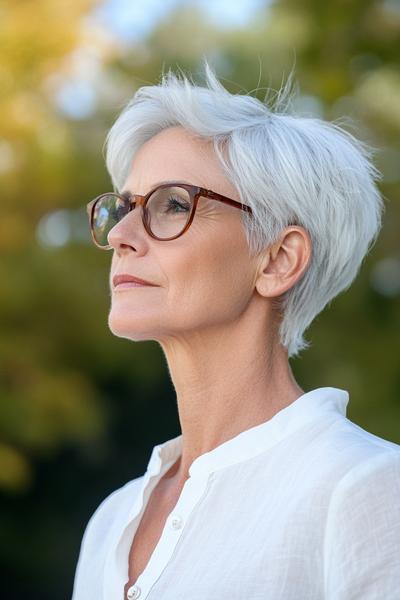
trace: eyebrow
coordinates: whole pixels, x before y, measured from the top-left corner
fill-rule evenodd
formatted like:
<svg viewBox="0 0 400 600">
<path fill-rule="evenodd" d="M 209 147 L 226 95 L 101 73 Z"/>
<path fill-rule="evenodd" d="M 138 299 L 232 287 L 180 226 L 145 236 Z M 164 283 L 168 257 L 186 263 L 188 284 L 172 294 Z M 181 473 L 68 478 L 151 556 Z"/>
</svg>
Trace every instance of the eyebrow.
<svg viewBox="0 0 400 600">
<path fill-rule="evenodd" d="M 189 185 L 194 185 L 191 183 L 183 179 L 179 179 L 181 180 L 162 180 L 155 183 L 148 191 L 152 190 L 160 185 L 168 184 L 173 183 L 183 183 Z M 129 190 L 123 190 L 120 195 L 131 194 L 133 193 Z"/>
</svg>

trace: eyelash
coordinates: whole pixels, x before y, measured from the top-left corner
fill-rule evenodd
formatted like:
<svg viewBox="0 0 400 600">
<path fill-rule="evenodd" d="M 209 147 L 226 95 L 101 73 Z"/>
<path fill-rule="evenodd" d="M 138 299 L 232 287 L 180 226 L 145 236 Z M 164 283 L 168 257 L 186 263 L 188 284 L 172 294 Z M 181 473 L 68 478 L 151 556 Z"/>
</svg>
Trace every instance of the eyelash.
<svg viewBox="0 0 400 600">
<path fill-rule="evenodd" d="M 174 205 L 177 206 L 178 206 L 183 209 L 187 212 L 189 209 L 189 207 L 184 205 L 185 204 L 181 204 L 181 202 L 174 197 L 172 196 L 171 195 L 168 199 L 169 203 L 170 203 L 169 207 Z"/>
</svg>

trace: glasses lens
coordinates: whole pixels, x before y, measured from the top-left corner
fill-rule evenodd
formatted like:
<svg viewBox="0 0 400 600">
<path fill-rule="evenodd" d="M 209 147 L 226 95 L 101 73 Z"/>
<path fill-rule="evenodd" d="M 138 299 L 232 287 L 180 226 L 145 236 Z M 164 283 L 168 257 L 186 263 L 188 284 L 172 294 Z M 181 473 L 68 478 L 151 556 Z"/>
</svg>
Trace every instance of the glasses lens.
<svg viewBox="0 0 400 600">
<path fill-rule="evenodd" d="M 146 218 L 149 226 L 153 234 L 160 239 L 166 239 L 177 236 L 185 227 L 189 219 L 192 208 L 192 202 L 189 192 L 184 188 L 172 186 L 157 189 L 152 195 L 151 195 L 146 206 Z"/>
<path fill-rule="evenodd" d="M 109 245 L 107 237 L 110 230 L 129 212 L 129 204 L 126 198 L 113 194 L 107 194 L 102 196 L 96 201 L 92 218 L 92 229 L 96 242 L 101 246 L 105 246 Z"/>
</svg>

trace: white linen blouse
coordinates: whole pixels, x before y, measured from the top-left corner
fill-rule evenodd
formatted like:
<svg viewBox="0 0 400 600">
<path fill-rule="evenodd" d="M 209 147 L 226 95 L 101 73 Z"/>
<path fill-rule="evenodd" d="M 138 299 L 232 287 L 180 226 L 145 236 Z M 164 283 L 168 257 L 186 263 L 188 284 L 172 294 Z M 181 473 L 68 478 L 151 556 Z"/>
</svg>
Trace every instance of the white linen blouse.
<svg viewBox="0 0 400 600">
<path fill-rule="evenodd" d="M 176 505 L 167 518 L 160 538 L 145 569 L 128 591 L 129 600 L 363 600 L 400 600 L 400 446 L 364 430 L 345 416 L 350 393 L 339 388 L 321 387 L 305 393 L 265 422 L 244 431 L 195 459 Z M 128 580 L 128 556 L 134 535 L 151 493 L 160 479 L 178 458 L 182 447 L 182 434 L 154 447 L 145 474 L 130 481 L 107 496 L 92 514 L 84 532 L 75 574 L 72 600 L 124 600 L 124 585 Z"/>
</svg>

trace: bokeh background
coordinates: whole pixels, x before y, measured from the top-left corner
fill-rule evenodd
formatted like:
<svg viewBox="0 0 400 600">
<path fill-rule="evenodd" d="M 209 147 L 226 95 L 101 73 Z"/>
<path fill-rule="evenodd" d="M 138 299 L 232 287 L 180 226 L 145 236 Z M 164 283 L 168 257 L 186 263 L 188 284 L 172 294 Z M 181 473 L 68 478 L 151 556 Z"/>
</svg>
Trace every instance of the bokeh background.
<svg viewBox="0 0 400 600">
<path fill-rule="evenodd" d="M 266 87 L 278 88 L 294 66 L 299 89 L 296 108 L 301 113 L 333 120 L 346 115 L 354 120 L 350 130 L 376 148 L 376 162 L 383 175 L 381 187 L 387 205 L 382 232 L 353 285 L 320 314 L 306 334 L 313 346 L 291 362 L 296 378 L 305 390 L 328 385 L 349 390 L 348 418 L 375 434 L 400 444 L 400 199 L 400 71 L 400 4 L 394 0 L 239 0 L 180 1 L 176 0 L 17 0 L 0 3 L 0 453 L 0 507 L 1 597 L 9 600 L 70 599 L 82 534 L 89 518 L 104 496 L 145 471 L 152 447 L 180 433 L 175 397 L 161 350 L 154 341 L 134 343 L 113 336 L 106 326 L 109 307 L 108 271 L 112 253 L 99 251 L 91 244 L 84 207 L 90 199 L 111 188 L 102 153 L 105 135 L 123 106 L 140 86 L 158 84 L 162 69 L 184 70 L 202 85 L 201 57 L 205 55 L 228 90 L 234 93 L 252 93 L 262 100 Z"/>
</svg>

